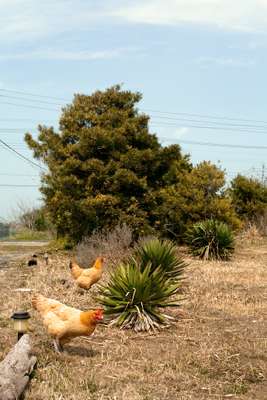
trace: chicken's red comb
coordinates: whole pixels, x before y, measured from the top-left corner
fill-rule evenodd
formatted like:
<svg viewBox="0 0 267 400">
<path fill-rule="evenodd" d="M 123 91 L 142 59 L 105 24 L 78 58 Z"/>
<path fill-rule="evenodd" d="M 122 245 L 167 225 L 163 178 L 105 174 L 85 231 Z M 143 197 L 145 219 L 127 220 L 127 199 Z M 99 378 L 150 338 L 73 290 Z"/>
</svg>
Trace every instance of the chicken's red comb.
<svg viewBox="0 0 267 400">
<path fill-rule="evenodd" d="M 103 316 L 104 310 L 102 309 L 96 309 L 95 311 L 95 315 L 99 318 L 103 318 Z"/>
</svg>

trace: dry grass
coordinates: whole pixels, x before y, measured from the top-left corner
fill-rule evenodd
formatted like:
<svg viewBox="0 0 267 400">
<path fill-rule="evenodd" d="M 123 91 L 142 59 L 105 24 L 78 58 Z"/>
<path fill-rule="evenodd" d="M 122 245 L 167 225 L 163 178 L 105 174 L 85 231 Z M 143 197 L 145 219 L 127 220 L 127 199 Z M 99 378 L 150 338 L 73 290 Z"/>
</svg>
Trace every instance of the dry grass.
<svg viewBox="0 0 267 400">
<path fill-rule="evenodd" d="M 88 268 L 95 260 L 96 254 L 100 255 L 105 257 L 109 265 L 117 265 L 124 258 L 130 254 L 131 250 L 131 246 L 133 242 L 133 238 L 132 231 L 127 225 L 123 224 L 121 225 L 117 225 L 113 230 L 109 231 L 97 231 L 90 236 L 85 238 L 77 247 L 77 259 L 81 266 Z"/>
<path fill-rule="evenodd" d="M 83 400 L 93 399 L 114 400 L 167 400 L 172 399 L 187 400 L 222 399 L 263 400 L 267 398 L 266 372 L 267 357 L 266 352 L 267 337 L 266 326 L 267 311 L 266 306 L 267 250 L 266 242 L 262 241 L 256 245 L 239 248 L 232 262 L 202 262 L 188 258 L 190 265 L 185 289 L 188 299 L 180 312 L 174 312 L 179 319 L 176 325 L 162 331 L 157 335 L 139 334 L 99 325 L 93 337 L 76 339 L 66 347 L 66 353 L 59 355 L 53 352 L 51 341 L 45 332 L 36 313 L 32 311 L 32 318 L 34 350 L 38 357 L 38 367 L 34 374 L 31 384 L 25 396 L 25 400 Z M 28 287 L 67 303 L 84 309 L 95 306 L 94 298 L 96 293 L 95 287 L 90 293 L 78 291 L 73 284 L 68 271 L 68 258 L 63 255 L 54 255 L 50 266 L 41 265 L 31 270 L 23 265 L 0 271 L 2 301 L 0 323 L 0 357 L 2 358 L 14 343 L 15 339 L 9 317 L 20 301 L 22 307 L 30 308 L 30 301 L 28 293 L 19 299 L 20 294 L 12 291 L 18 287 Z"/>
<path fill-rule="evenodd" d="M 251 245 L 256 244 L 261 241 L 264 241 L 264 238 L 262 234 L 261 235 L 261 230 L 258 228 L 256 224 L 250 223 L 245 227 L 246 228 L 242 231 L 241 231 L 237 238 L 237 242 L 242 246 L 249 244 Z"/>
</svg>

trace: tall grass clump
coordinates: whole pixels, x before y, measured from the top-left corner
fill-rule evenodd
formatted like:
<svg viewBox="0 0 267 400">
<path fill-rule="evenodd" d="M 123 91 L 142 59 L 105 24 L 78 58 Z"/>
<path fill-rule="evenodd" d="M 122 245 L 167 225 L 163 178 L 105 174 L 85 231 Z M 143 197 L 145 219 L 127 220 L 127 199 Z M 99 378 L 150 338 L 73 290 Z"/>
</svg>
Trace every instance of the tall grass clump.
<svg viewBox="0 0 267 400">
<path fill-rule="evenodd" d="M 175 255 L 176 249 L 174 245 L 170 242 L 154 240 L 145 242 L 136 249 L 133 255 L 124 263 L 119 264 L 111 275 L 108 283 L 100 287 L 99 301 L 104 307 L 106 314 L 111 316 L 111 325 L 116 325 L 122 328 L 131 328 L 137 331 L 147 331 L 159 329 L 162 325 L 166 325 L 172 319 L 163 311 L 168 307 L 178 307 L 181 300 L 178 295 L 181 285 L 182 273 L 186 265 L 180 258 Z"/>
<path fill-rule="evenodd" d="M 209 219 L 195 224 L 189 229 L 187 233 L 186 240 L 191 250 L 192 254 L 204 260 L 229 260 L 234 252 L 234 239 L 233 234 L 229 226 L 222 222 L 213 219 Z"/>
</svg>

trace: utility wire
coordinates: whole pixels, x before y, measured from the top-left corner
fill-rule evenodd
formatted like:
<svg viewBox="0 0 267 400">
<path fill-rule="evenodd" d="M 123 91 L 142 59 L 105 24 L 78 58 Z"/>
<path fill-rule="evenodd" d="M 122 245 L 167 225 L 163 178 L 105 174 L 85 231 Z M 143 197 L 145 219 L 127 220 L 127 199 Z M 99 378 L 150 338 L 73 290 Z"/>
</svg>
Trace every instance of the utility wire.
<svg viewBox="0 0 267 400">
<path fill-rule="evenodd" d="M 35 187 L 39 187 L 39 185 L 29 185 L 25 184 L 27 185 L 21 184 L 0 184 L 0 187 L 24 187 L 22 188 L 28 187 L 30 188 Z"/>
<path fill-rule="evenodd" d="M 164 122 L 160 121 L 153 122 L 153 121 L 148 124 L 152 126 L 155 128 L 167 127 L 182 128 L 190 127 L 200 129 L 205 129 L 220 130 L 232 132 L 252 133 L 259 134 L 267 134 L 267 125 L 266 127 L 266 131 L 261 130 L 249 129 L 243 129 L 227 127 L 207 125 L 189 125 L 187 124 L 183 126 L 176 124 L 163 121 Z M 0 128 L 0 133 L 2 133 L 6 131 L 13 134 L 20 133 L 22 130 L 24 134 L 27 131 L 35 131 L 38 129 L 33 127 L 34 128 Z"/>
<path fill-rule="evenodd" d="M 148 109 L 144 108 L 140 108 L 140 111 L 142 111 L 161 114 L 173 115 L 184 116 L 197 117 L 206 119 L 208 118 L 218 120 L 237 121 L 250 122 L 259 123 L 263 123 L 267 124 L 267 120 L 259 120 L 251 119 L 237 118 L 222 116 L 218 116 L 207 114 L 190 113 L 182 112 L 174 112 L 158 110 Z M 56 97 L 38 94 L 31 93 L 26 91 L 19 91 L 7 89 L 0 89 L 0 92 L 15 93 L 22 95 L 30 96 L 35 97 L 37 102 L 41 102 L 42 101 L 37 99 L 39 98 L 44 98 L 58 100 L 66 102 L 70 102 L 72 100 L 71 99 Z M 51 102 L 49 102 L 45 102 L 48 104 L 56 104 Z"/>
<path fill-rule="evenodd" d="M 20 153 L 20 152 L 17 151 L 12 147 L 4 141 L 1 139 L 0 138 L 0 143 L 11 151 L 18 155 L 20 157 L 34 166 L 35 166 L 44 171 L 46 171 L 45 169 L 38 164 L 34 162 Z"/>
<path fill-rule="evenodd" d="M 223 120 L 236 121 L 252 122 L 257 123 L 263 123 L 267 124 L 267 121 L 265 120 L 246 119 L 240 118 L 235 118 L 222 116 L 206 115 L 193 113 L 177 112 L 172 112 L 155 110 L 147 109 L 140 109 L 141 111 L 158 113 L 172 115 L 181 115 L 186 116 L 197 117 L 207 119 L 207 118 Z"/>
<path fill-rule="evenodd" d="M 21 131 L 25 131 L 23 132 L 28 131 L 35 130 L 38 128 L 1 128 L 0 126 L 0 132 L 5 132 L 7 131 L 9 133 L 17 132 L 20 133 Z"/>
<path fill-rule="evenodd" d="M 39 178 L 39 175 L 22 174 L 18 174 L 4 173 L 0 173 L 0 176 L 5 176 L 14 177 L 12 176 L 20 177 L 24 177 Z"/>
<path fill-rule="evenodd" d="M 12 96 L 8 95 L 4 95 L 0 94 L 0 98 L 9 98 L 17 100 L 21 100 L 29 102 L 36 102 L 37 99 L 31 99 L 24 97 Z M 51 105 L 56 105 L 62 107 L 62 104 L 55 103 L 53 102 L 49 102 L 42 100 L 38 100 L 37 102 L 40 103 Z"/>
<path fill-rule="evenodd" d="M 263 150 L 267 149 L 267 146 L 262 145 L 254 146 L 244 145 L 230 144 L 218 143 L 210 142 L 194 141 L 180 140 L 178 137 L 177 140 L 178 142 L 187 144 L 206 145 L 220 147 L 238 148 L 251 149 Z M 24 143 L 12 143 L 12 145 L 16 146 L 16 148 L 24 149 L 26 150 L 27 149 L 26 144 L 24 146 Z M 160 139 L 165 142 L 168 141 L 168 138 L 161 137 Z"/>
<path fill-rule="evenodd" d="M 162 116 L 153 116 L 152 114 L 151 118 L 172 120 L 173 121 L 183 121 L 187 122 L 202 123 L 200 124 L 206 123 L 215 124 L 220 126 L 224 126 L 241 127 L 250 128 L 263 129 L 267 130 L 267 125 L 261 125 L 243 124 L 239 124 L 224 122 L 211 121 L 199 120 L 184 118 L 177 118 Z"/>
<path fill-rule="evenodd" d="M 189 144 L 196 145 L 206 146 L 215 147 L 222 147 L 235 148 L 252 149 L 263 150 L 267 150 L 267 146 L 251 146 L 241 145 L 229 144 L 225 144 L 206 142 L 191 141 L 183 140 L 179 140 L 178 138 L 179 143 Z"/>
<path fill-rule="evenodd" d="M 31 108 L 45 110 L 50 111 L 59 112 L 60 110 L 50 108 L 40 107 L 32 105 L 28 105 L 16 103 L 4 102 L 0 101 L 2 102 L 0 104 L 4 104 L 9 105 L 22 107 L 27 108 Z"/>
<path fill-rule="evenodd" d="M 4 118 L 0 117 L 0 121 L 6 121 L 10 122 L 17 121 L 21 122 L 22 121 L 32 122 L 36 122 L 36 120 L 39 120 L 39 117 L 35 118 L 37 119 L 27 118 Z M 43 119 L 46 121 L 54 121 L 54 119 Z"/>
<path fill-rule="evenodd" d="M 153 121 L 149 123 L 151 124 L 150 125 L 155 128 L 169 127 L 180 128 L 186 128 L 207 129 L 216 131 L 235 132 L 261 134 L 267 135 L 267 125 L 266 127 L 266 131 L 251 129 L 243 129 L 219 126 L 205 125 L 194 125 L 196 124 L 190 125 L 186 124 L 185 126 L 178 125 L 176 124 L 163 121 L 159 121 L 153 122 Z M 0 128 L 0 134 L 6 132 L 10 134 L 24 133 L 27 131 L 35 131 L 38 129 L 36 128 Z"/>
<path fill-rule="evenodd" d="M 187 124 L 183 126 L 175 124 L 170 123 L 156 122 L 155 123 L 151 122 L 150 126 L 151 125 L 156 128 L 165 127 L 184 128 L 193 128 L 202 129 L 219 130 L 233 132 L 252 133 L 254 133 L 267 134 L 267 130 L 266 132 L 262 131 L 249 130 L 245 129 L 241 129 L 224 127 L 200 125 L 189 125 Z"/>
<path fill-rule="evenodd" d="M 176 121 L 193 122 L 202 124 L 206 122 L 207 123 L 213 126 L 201 125 L 187 125 L 187 127 L 199 129 L 207 129 L 228 131 L 233 132 L 252 133 L 256 133 L 267 134 L 261 129 L 266 129 L 267 131 L 267 126 L 262 126 L 243 124 L 235 124 L 225 123 L 214 121 L 203 121 L 191 119 L 183 118 L 174 118 L 163 116 L 152 116 L 152 118 L 157 118 L 159 119 L 164 118 L 170 120 Z M 52 111 L 59 111 L 59 110 L 25 104 L 16 103 L 2 102 L 3 104 L 7 104 L 21 107 L 42 109 Z M 164 122 L 160 121 L 160 124 L 156 122 L 155 124 L 152 119 L 151 125 L 159 127 L 163 126 L 178 127 L 176 124 L 163 121 Z M 196 115 L 201 116 L 200 114 L 175 113 L 181 115 Z M 14 96 L 6 96 L 11 97 L 20 100 L 29 101 L 24 98 L 18 98 Z M 39 102 L 43 102 L 42 100 L 28 99 L 32 102 L 35 101 Z M 239 129 L 240 127 L 242 128 L 245 127 L 252 129 Z M 44 102 L 47 104 L 56 104 L 54 103 Z M 167 113 L 166 111 L 161 113 Z M 208 117 L 207 115 L 202 117 Z M 220 117 L 221 120 L 224 117 Z M 235 128 L 231 128 L 232 125 Z"/>
<path fill-rule="evenodd" d="M 48 98 L 56 100 L 65 101 L 70 101 L 70 99 L 63 98 L 50 96 L 45 95 L 35 94 L 23 91 L 18 91 L 14 90 L 6 89 L 1 88 L 0 91 L 3 92 L 7 92 L 20 94 L 25 95 L 36 97 Z"/>
</svg>

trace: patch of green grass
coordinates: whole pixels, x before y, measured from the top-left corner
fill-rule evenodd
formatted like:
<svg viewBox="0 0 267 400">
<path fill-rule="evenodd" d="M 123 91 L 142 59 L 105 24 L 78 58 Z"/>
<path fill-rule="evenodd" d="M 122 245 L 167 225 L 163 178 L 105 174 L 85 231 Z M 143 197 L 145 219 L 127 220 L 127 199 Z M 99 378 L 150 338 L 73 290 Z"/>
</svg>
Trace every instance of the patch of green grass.
<svg viewBox="0 0 267 400">
<path fill-rule="evenodd" d="M 39 241 L 47 240 L 51 240 L 51 233 L 46 231 L 37 231 L 25 229 L 17 232 L 8 238 L 9 241 L 30 241 L 41 240 Z"/>
<path fill-rule="evenodd" d="M 226 385 L 224 388 L 224 394 L 227 395 L 233 394 L 236 395 L 246 394 L 248 390 L 248 385 L 241 381 L 242 382 L 238 382 L 226 384 Z"/>
</svg>

